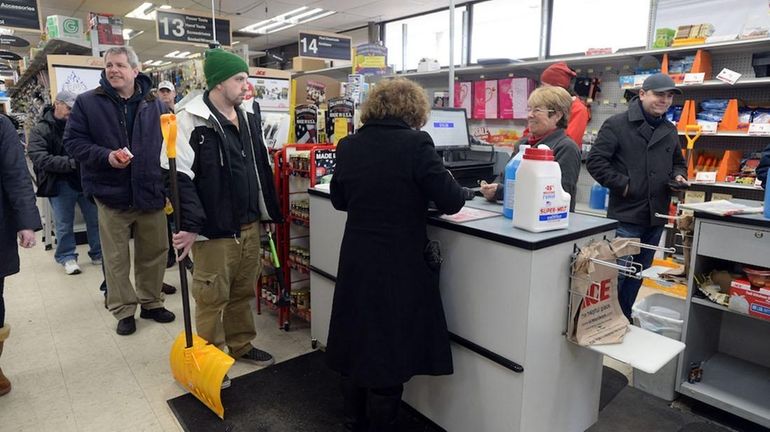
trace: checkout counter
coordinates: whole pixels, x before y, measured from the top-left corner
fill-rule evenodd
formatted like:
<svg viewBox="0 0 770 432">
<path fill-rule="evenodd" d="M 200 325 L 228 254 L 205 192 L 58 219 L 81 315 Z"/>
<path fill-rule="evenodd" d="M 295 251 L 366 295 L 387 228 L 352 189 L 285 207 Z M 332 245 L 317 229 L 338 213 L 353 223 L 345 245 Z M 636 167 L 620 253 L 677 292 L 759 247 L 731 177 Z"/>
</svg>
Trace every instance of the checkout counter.
<svg viewBox="0 0 770 432">
<path fill-rule="evenodd" d="M 569 229 L 540 233 L 531 233 L 513 228 L 510 220 L 501 217 L 502 206 L 477 197 L 465 207 L 489 212 L 484 218 L 466 221 L 444 216 L 430 216 L 428 223 L 428 237 L 441 242 L 443 261 L 440 278 L 441 295 L 452 341 L 454 375 L 440 377 L 416 376 L 405 385 L 403 400 L 447 431 L 522 431 L 583 432 L 597 421 L 604 349 L 616 350 L 613 356 L 624 362 L 637 357 L 653 372 L 677 355 L 683 347 L 681 343 L 632 327 L 623 344 L 586 348 L 575 345 L 566 339 L 570 278 L 570 264 L 574 251 L 594 239 L 612 238 L 617 224 L 615 220 L 571 213 Z M 312 335 L 321 345 L 326 346 L 340 246 L 347 214 L 333 209 L 328 193 L 319 189 L 310 189 L 311 226 L 310 230 Z M 656 349 L 660 338 L 681 345 L 663 350 Z"/>
</svg>

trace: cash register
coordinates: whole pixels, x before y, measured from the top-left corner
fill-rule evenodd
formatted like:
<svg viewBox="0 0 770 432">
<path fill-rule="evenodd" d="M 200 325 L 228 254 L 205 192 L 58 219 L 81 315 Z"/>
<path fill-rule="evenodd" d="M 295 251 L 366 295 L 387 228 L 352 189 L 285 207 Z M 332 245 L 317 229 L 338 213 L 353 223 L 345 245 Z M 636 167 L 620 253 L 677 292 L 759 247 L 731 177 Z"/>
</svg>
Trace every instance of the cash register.
<svg viewBox="0 0 770 432">
<path fill-rule="evenodd" d="M 433 108 L 424 127 L 421 129 L 430 135 L 434 143 L 436 150 L 442 158 L 445 166 L 462 186 L 474 188 L 478 186 L 478 180 L 484 180 L 490 181 L 495 177 L 494 168 L 494 151 L 490 152 L 490 157 L 482 159 L 469 159 L 471 144 L 465 108 Z"/>
</svg>

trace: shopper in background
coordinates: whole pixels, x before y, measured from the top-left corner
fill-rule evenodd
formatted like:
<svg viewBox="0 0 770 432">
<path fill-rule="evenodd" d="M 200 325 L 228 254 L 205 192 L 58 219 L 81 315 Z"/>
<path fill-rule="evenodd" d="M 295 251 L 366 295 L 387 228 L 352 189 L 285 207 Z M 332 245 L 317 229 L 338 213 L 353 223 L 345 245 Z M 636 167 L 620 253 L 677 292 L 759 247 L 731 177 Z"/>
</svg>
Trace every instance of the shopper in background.
<svg viewBox="0 0 770 432">
<path fill-rule="evenodd" d="M 655 213 L 668 214 L 672 184 L 687 186 L 686 167 L 676 127 L 664 117 L 676 94 L 683 94 L 668 75 L 659 73 L 650 76 L 644 82 L 637 98 L 631 99 L 627 112 L 615 115 L 606 120 L 601 128 L 587 160 L 587 169 L 596 181 L 610 190 L 607 217 L 620 221 L 616 233 L 617 237 L 638 238 L 645 244 L 658 246 L 667 219 L 655 217 Z M 638 279 L 620 276 L 618 282 L 620 306 L 630 321 L 632 308 L 642 281 Z M 651 265 L 655 250 L 644 248 L 638 254 L 633 256 L 633 262 L 642 264 L 645 269 Z"/>
<path fill-rule="evenodd" d="M 518 150 L 518 146 L 524 144 L 532 146 L 546 145 L 552 150 L 561 170 L 561 176 L 562 188 L 571 195 L 570 212 L 575 210 L 577 183 L 581 167 L 580 153 L 574 141 L 564 132 L 568 124 L 573 100 L 567 91 L 558 87 L 547 86 L 535 89 L 531 94 L 528 100 L 528 111 L 527 122 L 529 133 L 517 143 L 511 158 L 515 156 Z M 505 180 L 502 172 L 494 183 L 482 184 L 480 190 L 483 196 L 491 201 L 502 200 L 504 196 Z"/>
<path fill-rule="evenodd" d="M 254 288 L 261 272 L 260 249 L 260 222 L 267 229 L 274 231 L 272 224 L 282 222 L 266 149 L 262 137 L 261 122 L 258 111 L 250 112 L 242 105 L 247 90 L 248 65 L 242 58 L 220 49 L 206 51 L 204 71 L 209 90 L 188 102 L 178 113 L 177 163 L 181 213 L 181 230 L 173 236 L 175 249 L 182 250 L 178 260 L 183 260 L 191 249 L 195 262 L 192 287 L 192 294 L 196 302 L 196 330 L 202 338 L 222 349 L 227 346 L 233 358 L 264 366 L 274 363 L 273 355 L 252 346 L 256 333 L 251 306 L 255 296 Z M 160 162 L 165 168 L 169 164 L 164 151 Z M 226 377 L 222 387 L 227 387 L 230 380 Z"/>
<path fill-rule="evenodd" d="M 761 159 L 759 164 L 756 170 L 757 177 L 762 183 L 763 188 L 767 189 L 767 183 L 768 171 L 770 168 L 770 145 L 768 145 L 762 153 Z M 765 205 L 770 205 L 769 203 Z"/>
<path fill-rule="evenodd" d="M 89 254 L 92 264 L 101 266 L 102 258 L 96 205 L 83 194 L 78 164 L 65 150 L 62 144 L 66 123 L 76 99 L 76 94 L 66 90 L 57 93 L 53 106 L 45 108 L 41 120 L 29 132 L 28 154 L 34 166 L 37 178 L 37 196 L 48 197 L 54 214 L 57 245 L 54 257 L 57 263 L 62 264 L 67 275 L 72 275 L 82 273 L 77 261 L 76 243 L 74 229 L 75 206 L 78 205 L 85 221 L 89 246 Z"/>
<path fill-rule="evenodd" d="M 20 265 L 17 244 L 25 248 L 32 248 L 36 243 L 34 231 L 41 229 L 41 221 L 35 201 L 35 197 L 24 155 L 24 149 L 12 124 L 5 116 L 0 116 L 0 216 L 2 220 L 0 224 L 0 356 L 2 356 L 4 344 L 10 334 L 10 326 L 5 321 L 5 304 L 3 299 L 4 283 L 5 277 L 19 272 Z M 11 391 L 11 384 L 0 368 L 0 397 Z"/>
<path fill-rule="evenodd" d="M 542 85 L 549 86 L 560 87 L 568 91 L 571 96 L 571 107 L 569 117 L 569 121 L 566 127 L 566 134 L 577 144 L 578 148 L 582 148 L 582 141 L 590 116 L 588 109 L 582 100 L 575 94 L 574 85 L 576 73 L 563 62 L 558 62 L 551 65 L 542 72 L 540 79 Z"/>
<path fill-rule="evenodd" d="M 177 94 L 174 85 L 169 81 L 164 80 L 159 83 L 157 92 L 159 100 L 164 103 L 168 107 L 169 111 L 173 113 L 175 109 L 176 97 Z"/>
<path fill-rule="evenodd" d="M 163 307 L 161 291 L 167 253 L 164 181 L 159 161 L 162 142 L 159 116 L 167 111 L 167 107 L 150 93 L 151 83 L 150 78 L 139 72 L 139 60 L 131 47 L 115 47 L 107 50 L 104 57 L 105 67 L 99 87 L 79 95 L 73 107 L 64 136 L 64 147 L 80 163 L 84 193 L 95 198 L 98 209 L 99 225 L 107 284 L 107 306 L 118 321 L 117 332 L 120 336 L 135 333 L 136 327 L 134 316 L 137 304 L 141 305 L 140 317 L 166 323 L 175 320 L 174 314 Z M 136 291 L 129 280 L 130 262 L 129 243 L 132 227 L 134 236 L 134 267 Z"/>
<path fill-rule="evenodd" d="M 383 431 L 393 431 L 404 383 L 415 375 L 445 375 L 453 372 L 448 332 L 438 286 L 438 263 L 433 255 L 426 260 L 429 242 L 426 232 L 428 201 L 433 201 L 438 209 L 447 214 L 457 213 L 464 204 L 463 190 L 444 167 L 428 134 L 417 130 L 425 124 L 430 107 L 423 88 L 403 78 L 379 83 L 363 105 L 361 119 L 364 124 L 356 134 L 342 139 L 337 146 L 337 163 L 331 183 L 331 200 L 334 208 L 347 212 L 347 221 L 342 243 L 328 339 L 327 358 L 329 366 L 342 375 L 342 386 L 349 426 L 358 430 Z"/>
</svg>

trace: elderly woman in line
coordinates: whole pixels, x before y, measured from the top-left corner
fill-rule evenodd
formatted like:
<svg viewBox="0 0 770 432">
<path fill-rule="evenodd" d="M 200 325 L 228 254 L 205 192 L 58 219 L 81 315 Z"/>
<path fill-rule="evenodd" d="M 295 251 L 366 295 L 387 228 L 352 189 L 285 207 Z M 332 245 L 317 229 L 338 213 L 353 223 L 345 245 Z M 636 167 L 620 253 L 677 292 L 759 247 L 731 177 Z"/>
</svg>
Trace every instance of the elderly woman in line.
<svg viewBox="0 0 770 432">
<path fill-rule="evenodd" d="M 330 186 L 331 202 L 336 209 L 347 212 L 347 220 L 341 250 L 326 353 L 329 366 L 341 374 L 347 427 L 355 431 L 394 431 L 403 386 L 413 375 L 444 375 L 453 373 L 448 331 L 438 287 L 438 268 L 425 252 L 429 242 L 426 232 L 427 203 L 432 200 L 438 209 L 447 214 L 457 213 L 464 204 L 463 190 L 443 165 L 428 134 L 417 130 L 427 122 L 429 103 L 424 89 L 407 79 L 395 79 L 377 84 L 363 105 L 361 119 L 364 124 L 357 133 L 341 140 L 337 147 L 336 166 Z"/>
<path fill-rule="evenodd" d="M 554 157 L 561 169 L 563 189 L 571 195 L 570 212 L 575 210 L 577 182 L 580 170 L 580 153 L 576 144 L 565 132 L 569 119 L 572 103 L 572 97 L 564 88 L 547 86 L 538 88 L 532 92 L 528 100 L 528 110 L 527 123 L 530 134 L 518 142 L 511 157 L 515 156 L 519 145 L 526 144 L 534 147 L 541 144 L 547 145 L 554 152 Z M 491 201 L 501 200 L 504 195 L 504 175 L 500 174 L 496 182 L 488 184 L 482 184 L 481 191 L 485 198 Z"/>
</svg>

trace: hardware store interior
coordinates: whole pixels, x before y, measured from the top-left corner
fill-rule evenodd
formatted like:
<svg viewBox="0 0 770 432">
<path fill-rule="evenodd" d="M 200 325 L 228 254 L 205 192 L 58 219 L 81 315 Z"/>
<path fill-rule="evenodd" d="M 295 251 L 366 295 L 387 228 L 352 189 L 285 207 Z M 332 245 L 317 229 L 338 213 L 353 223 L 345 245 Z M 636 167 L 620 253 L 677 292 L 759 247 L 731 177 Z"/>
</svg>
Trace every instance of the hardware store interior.
<svg viewBox="0 0 770 432">
<path fill-rule="evenodd" d="M 770 164 L 770 4 L 763 0 L 263 0 L 6 0 L 0 4 L 0 244 L 0 431 L 487 431 L 492 432 L 669 431 L 673 432 L 770 431 L 770 211 L 767 175 Z"/>
</svg>

